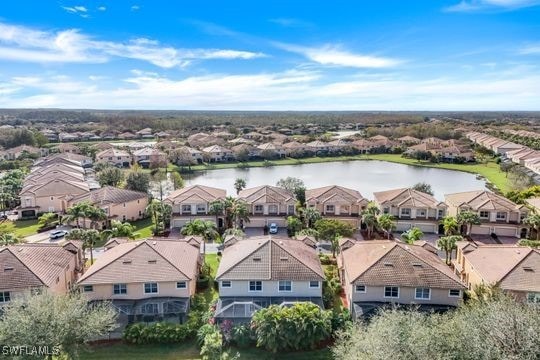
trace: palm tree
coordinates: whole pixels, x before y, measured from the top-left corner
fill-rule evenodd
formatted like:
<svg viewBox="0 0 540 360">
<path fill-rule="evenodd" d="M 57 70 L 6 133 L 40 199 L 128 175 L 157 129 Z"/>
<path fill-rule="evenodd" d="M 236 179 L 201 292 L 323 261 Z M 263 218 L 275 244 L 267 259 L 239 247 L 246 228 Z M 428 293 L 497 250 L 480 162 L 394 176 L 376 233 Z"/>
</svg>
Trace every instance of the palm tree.
<svg viewBox="0 0 540 360">
<path fill-rule="evenodd" d="M 424 235 L 424 233 L 417 227 L 412 227 L 407 231 L 401 234 L 403 241 L 409 244 L 414 244 L 414 242 L 420 240 Z"/>
<path fill-rule="evenodd" d="M 237 178 L 235 181 L 234 186 L 236 190 L 237 196 L 241 190 L 242 191 L 245 187 L 246 189 L 246 182 L 245 180 L 241 178 Z"/>
<path fill-rule="evenodd" d="M 387 234 L 387 238 L 390 239 L 391 233 L 396 229 L 396 225 L 394 219 L 394 217 L 390 214 L 381 214 L 378 219 L 378 223 L 381 229 L 385 231 Z"/>
<path fill-rule="evenodd" d="M 448 236 L 457 234 L 459 230 L 459 224 L 456 218 L 452 216 L 447 216 L 443 218 L 441 222 L 443 225 L 444 230 L 444 234 Z"/>
<path fill-rule="evenodd" d="M 77 229 L 81 227 L 79 221 L 81 218 L 84 219 L 87 211 L 87 208 L 89 204 L 86 202 L 82 202 L 75 204 L 70 207 L 66 210 L 66 215 L 62 218 L 62 222 L 65 223 L 76 222 Z M 83 226 L 84 228 L 84 223 Z"/>
<path fill-rule="evenodd" d="M 219 238 L 219 234 L 215 223 L 211 221 L 205 221 L 198 219 L 196 219 L 185 224 L 181 231 L 183 235 L 197 236 L 201 236 L 203 239 L 203 253 L 204 259 L 206 254 L 205 246 L 206 242 Z"/>
<path fill-rule="evenodd" d="M 231 212 L 233 214 L 234 222 L 234 228 L 238 228 L 241 222 L 243 223 L 250 222 L 249 215 L 249 211 L 246 202 L 243 201 L 238 199 L 235 199 Z"/>
<path fill-rule="evenodd" d="M 473 225 L 479 225 L 480 223 L 480 219 L 479 215 L 475 212 L 467 210 L 465 210 L 460 212 L 457 216 L 457 220 L 458 224 L 462 225 L 466 225 L 467 229 L 466 231 L 466 235 L 469 236 L 471 232 L 472 226 Z"/>
<path fill-rule="evenodd" d="M 20 242 L 20 238 L 13 233 L 3 233 L 5 234 L 0 234 L 0 246 L 7 246 L 16 244 Z"/>
<path fill-rule="evenodd" d="M 105 240 L 115 237 L 126 237 L 130 239 L 135 239 L 138 234 L 135 231 L 135 227 L 131 224 L 127 222 L 122 223 L 121 221 L 113 220 L 111 224 L 111 229 L 104 230 L 102 233 L 102 238 Z"/>
<path fill-rule="evenodd" d="M 58 218 L 57 214 L 50 212 L 49 212 L 42 214 L 38 219 L 38 224 L 39 224 L 41 228 L 48 228 L 52 226 Z"/>
<path fill-rule="evenodd" d="M 369 211 L 365 211 L 362 215 L 362 221 L 365 225 L 366 223 L 367 231 L 367 235 L 368 239 L 370 239 L 374 229 L 378 222 L 377 217 L 374 213 Z"/>
<path fill-rule="evenodd" d="M 536 231 L 536 240 L 539 241 L 540 239 L 540 214 L 530 214 L 525 218 L 523 219 L 523 223 Z"/>
<path fill-rule="evenodd" d="M 450 265 L 452 251 L 457 248 L 457 242 L 463 240 L 462 236 L 458 235 L 449 235 L 451 236 L 446 236 L 442 237 L 437 241 L 437 245 L 441 250 L 445 251 L 446 257 L 446 265 Z"/>
<path fill-rule="evenodd" d="M 153 231 L 154 235 L 159 235 L 164 231 L 167 224 L 165 218 L 170 219 L 172 211 L 172 207 L 170 205 L 162 203 L 162 202 L 154 198 L 147 206 L 145 211 L 151 216 L 152 222 L 154 226 Z"/>
<path fill-rule="evenodd" d="M 303 214 L 306 224 L 304 225 L 308 228 L 313 228 L 314 225 L 316 221 L 321 219 L 322 217 L 319 211 L 314 207 L 308 207 L 304 209 Z"/>
<path fill-rule="evenodd" d="M 376 203 L 372 202 L 369 202 L 365 210 L 363 211 L 374 215 L 378 215 L 380 214 L 380 210 Z"/>
<path fill-rule="evenodd" d="M 93 249 L 96 244 L 103 238 L 98 231 L 94 229 L 74 229 L 64 236 L 68 240 L 83 240 L 83 249 L 90 249 L 90 263 L 93 264 Z"/>
<path fill-rule="evenodd" d="M 94 206 L 87 208 L 86 218 L 87 217 L 90 221 L 90 228 L 94 229 L 96 225 L 98 221 L 103 221 L 107 220 L 108 217 L 105 211 L 101 208 Z"/>
<path fill-rule="evenodd" d="M 216 224 L 219 224 L 219 216 L 225 215 L 224 214 L 224 204 L 223 200 L 213 200 L 209 205 L 208 213 L 212 215 L 215 215 L 216 219 Z"/>
</svg>

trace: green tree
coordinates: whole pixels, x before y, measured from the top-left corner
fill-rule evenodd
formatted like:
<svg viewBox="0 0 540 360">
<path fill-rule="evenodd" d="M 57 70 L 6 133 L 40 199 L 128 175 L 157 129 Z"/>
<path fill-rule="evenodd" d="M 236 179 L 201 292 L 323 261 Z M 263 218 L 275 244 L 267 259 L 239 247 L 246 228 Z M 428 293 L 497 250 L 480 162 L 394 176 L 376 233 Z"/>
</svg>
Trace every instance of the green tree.
<svg viewBox="0 0 540 360">
<path fill-rule="evenodd" d="M 97 173 L 97 179 L 99 183 L 102 187 L 107 185 L 110 186 L 117 187 L 124 181 L 124 176 L 123 171 L 115 167 L 106 167 Z"/>
<path fill-rule="evenodd" d="M 216 224 L 219 224 L 219 216 L 223 216 L 224 214 L 225 209 L 225 205 L 223 200 L 213 200 L 209 205 L 208 213 L 215 216 L 216 218 Z"/>
<path fill-rule="evenodd" d="M 313 228 L 317 220 L 323 219 L 320 213 L 316 208 L 312 207 L 306 207 L 303 212 L 303 216 L 305 221 L 305 227 L 309 228 Z"/>
<path fill-rule="evenodd" d="M 320 219 L 315 222 L 315 228 L 321 239 L 330 241 L 332 244 L 333 255 L 335 258 L 338 247 L 334 246 L 338 241 L 340 237 L 351 237 L 354 232 L 353 226 L 348 223 L 339 220 L 331 219 Z"/>
<path fill-rule="evenodd" d="M 20 238 L 16 235 L 13 233 L 0 233 L 0 246 L 7 246 L 16 244 L 20 242 Z"/>
<path fill-rule="evenodd" d="M 238 177 L 235 181 L 234 185 L 236 192 L 237 196 L 241 190 L 242 191 L 245 187 L 246 189 L 246 183 L 245 179 L 239 178 Z"/>
<path fill-rule="evenodd" d="M 413 185 L 412 189 L 428 194 L 433 196 L 434 193 L 430 184 L 424 182 L 420 182 Z"/>
<path fill-rule="evenodd" d="M 54 225 L 58 220 L 58 216 L 56 213 L 49 212 L 42 214 L 38 219 L 38 224 L 39 224 L 41 228 L 48 228 Z"/>
<path fill-rule="evenodd" d="M 288 216 L 287 219 L 287 228 L 289 236 L 292 236 L 298 233 L 303 227 L 302 221 L 299 218 L 295 216 Z"/>
<path fill-rule="evenodd" d="M 204 221 L 199 219 L 195 219 L 185 224 L 181 231 L 182 235 L 201 236 L 203 239 L 203 254 L 206 255 L 206 248 L 205 243 L 212 241 L 217 240 L 219 236 L 219 232 L 217 230 L 216 224 L 211 221 Z"/>
<path fill-rule="evenodd" d="M 131 224 L 127 222 L 121 222 L 116 220 L 112 220 L 111 224 L 111 228 L 106 230 L 102 231 L 102 239 L 106 240 L 117 237 L 125 237 L 130 239 L 134 239 L 139 235 L 135 231 L 135 227 Z"/>
<path fill-rule="evenodd" d="M 7 234 L 14 234 L 16 230 L 16 228 L 12 221 L 0 221 L 0 235 Z"/>
<path fill-rule="evenodd" d="M 75 229 L 66 234 L 65 238 L 69 240 L 83 240 L 83 249 L 89 249 L 90 253 L 90 264 L 93 264 L 93 250 L 97 243 L 101 241 L 102 237 L 99 231 L 92 229 Z"/>
<path fill-rule="evenodd" d="M 182 189 L 185 185 L 184 179 L 182 177 L 179 172 L 172 172 L 170 175 L 174 190 Z"/>
<path fill-rule="evenodd" d="M 417 227 L 413 227 L 401 234 L 401 239 L 402 237 L 403 241 L 409 244 L 414 244 L 414 242 L 420 240 L 424 235 L 424 233 Z"/>
<path fill-rule="evenodd" d="M 532 213 L 523 219 L 523 223 L 528 226 L 532 229 L 534 229 L 536 233 L 536 240 L 539 241 L 540 239 L 540 214 Z"/>
<path fill-rule="evenodd" d="M 448 235 L 450 236 L 445 236 L 438 239 L 437 241 L 437 245 L 441 250 L 445 251 L 445 256 L 446 262 L 449 266 L 450 265 L 452 252 L 456 249 L 457 249 L 457 242 L 463 240 L 462 236 L 458 235 Z"/>
<path fill-rule="evenodd" d="M 441 222 L 443 226 L 444 232 L 444 234 L 448 236 L 457 234 L 459 231 L 459 224 L 456 218 L 457 217 L 449 216 L 445 216 L 442 220 Z"/>
<path fill-rule="evenodd" d="M 277 187 L 280 187 L 293 193 L 295 193 L 300 189 L 305 189 L 305 185 L 303 181 L 301 179 L 292 177 L 287 177 L 279 180 L 276 184 Z"/>
<path fill-rule="evenodd" d="M 378 219 L 378 223 L 381 229 L 385 231 L 387 233 L 387 237 L 389 240 L 392 233 L 396 228 L 396 226 L 395 221 L 393 216 L 389 214 L 381 214 Z"/>
<path fill-rule="evenodd" d="M 458 224 L 462 225 L 466 225 L 466 236 L 470 236 L 472 227 L 474 225 L 479 225 L 480 223 L 480 219 L 479 215 L 475 212 L 467 210 L 466 210 L 459 212 L 456 219 L 457 219 Z"/>
<path fill-rule="evenodd" d="M 150 185 L 150 175 L 141 171 L 133 171 L 128 174 L 126 181 L 126 189 L 130 190 L 135 191 L 146 193 L 149 191 Z"/>
<path fill-rule="evenodd" d="M 88 307 L 88 299 L 83 295 L 77 292 L 71 292 L 67 294 L 55 295 L 47 291 L 41 294 L 13 299 L 3 307 L 3 314 L 0 320 L 0 344 L 25 344 L 38 347 L 42 346 L 57 347 L 60 352 L 61 358 L 73 359 L 78 358 L 80 352 L 88 342 L 106 335 L 116 327 L 116 312 L 109 303 L 94 304 Z"/>
</svg>

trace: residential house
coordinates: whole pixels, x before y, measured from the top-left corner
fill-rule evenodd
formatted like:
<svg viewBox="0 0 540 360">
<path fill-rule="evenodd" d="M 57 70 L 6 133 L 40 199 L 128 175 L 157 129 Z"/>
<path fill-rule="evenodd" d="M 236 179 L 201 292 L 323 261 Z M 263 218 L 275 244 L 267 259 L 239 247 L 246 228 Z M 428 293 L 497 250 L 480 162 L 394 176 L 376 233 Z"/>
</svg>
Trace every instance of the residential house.
<svg viewBox="0 0 540 360">
<path fill-rule="evenodd" d="M 96 156 L 96 163 L 108 163 L 114 166 L 121 167 L 129 167 L 132 162 L 132 157 L 130 153 L 124 150 L 119 149 L 115 148 L 110 148 L 97 153 Z"/>
<path fill-rule="evenodd" d="M 295 141 L 289 141 L 291 142 L 284 143 L 282 146 L 285 152 L 285 155 L 291 157 L 298 157 L 305 156 L 308 151 L 308 149 L 306 145 L 302 143 Z"/>
<path fill-rule="evenodd" d="M 468 242 L 459 242 L 456 257 L 453 262 L 456 273 L 470 290 L 479 285 L 496 286 L 505 292 L 510 294 L 520 301 L 525 301 L 533 303 L 540 303 L 540 250 L 527 247 L 523 247 L 512 245 L 478 245 Z"/>
<path fill-rule="evenodd" d="M 254 312 L 273 304 L 287 306 L 300 302 L 312 302 L 322 307 L 322 284 L 325 278 L 324 273 L 315 249 L 298 240 L 273 236 L 262 236 L 236 241 L 230 245 L 225 247 L 215 280 L 219 282 L 219 300 L 216 308 L 215 317 L 220 321 L 227 319 L 232 320 L 236 323 L 249 321 Z"/>
<path fill-rule="evenodd" d="M 369 201 L 366 199 L 356 190 L 351 189 L 335 185 L 306 190 L 306 206 L 317 209 L 323 217 L 334 218 L 347 222 L 356 227 L 360 227 L 360 219 L 362 211 L 365 209 Z"/>
<path fill-rule="evenodd" d="M 295 214 L 295 208 L 296 200 L 293 193 L 282 188 L 268 185 L 264 185 L 248 189 L 245 189 L 239 192 L 238 198 L 247 203 L 249 212 L 250 221 L 242 225 L 246 227 L 263 227 L 272 223 L 276 223 L 279 226 L 283 227 L 287 225 L 286 217 L 291 216 Z"/>
<path fill-rule="evenodd" d="M 364 139 L 359 139 L 352 142 L 352 146 L 356 149 L 362 154 L 366 154 L 374 152 L 379 147 L 378 144 L 373 141 Z"/>
<path fill-rule="evenodd" d="M 134 161 L 144 168 L 148 168 L 161 167 L 166 166 L 168 162 L 167 155 L 163 152 L 157 149 L 148 147 L 145 147 L 140 149 L 133 151 L 133 157 Z"/>
<path fill-rule="evenodd" d="M 273 143 L 265 143 L 257 146 L 257 150 L 258 150 L 260 155 L 264 157 L 276 157 L 280 158 L 284 157 L 286 153 L 285 149 L 281 146 Z"/>
<path fill-rule="evenodd" d="M 184 322 L 189 311 L 191 297 L 195 294 L 197 278 L 202 261 L 199 247 L 177 239 L 145 239 L 147 240 L 123 242 L 105 251 L 78 281 L 78 286 L 90 302 L 110 301 L 119 314 L 118 322 L 122 325 L 134 322 L 153 322 L 157 321 Z"/>
<path fill-rule="evenodd" d="M 117 138 L 121 140 L 133 140 L 137 138 L 137 135 L 133 134 L 134 133 L 127 131 L 129 132 L 124 132 L 117 135 Z"/>
<path fill-rule="evenodd" d="M 136 191 L 118 188 L 110 186 L 105 187 L 76 196 L 68 201 L 68 206 L 70 207 L 81 202 L 88 202 L 95 206 L 104 210 L 107 216 L 107 220 L 99 224 L 101 228 L 109 227 L 112 220 L 125 221 L 134 221 L 144 218 L 145 214 L 145 210 L 148 204 L 148 194 Z M 90 224 L 88 219 L 88 226 Z"/>
<path fill-rule="evenodd" d="M 244 161 L 255 158 L 258 158 L 261 152 L 257 147 L 245 143 L 241 143 L 237 145 L 236 145 L 231 148 L 231 150 L 233 153 L 236 160 L 240 161 Z"/>
<path fill-rule="evenodd" d="M 145 128 L 136 132 L 136 135 L 141 138 L 152 138 L 154 137 L 151 128 Z"/>
<path fill-rule="evenodd" d="M 164 201 L 172 206 L 173 212 L 171 222 L 171 227 L 183 227 L 186 223 L 195 219 L 207 220 L 216 222 L 219 227 L 223 227 L 223 218 L 210 213 L 210 204 L 215 201 L 225 199 L 227 190 L 200 185 L 193 185 L 180 189 L 176 190 L 169 194 Z"/>
<path fill-rule="evenodd" d="M 64 294 L 70 291 L 83 267 L 82 248 L 80 243 L 73 241 L 62 244 L 27 243 L 0 247 L 0 263 L 2 268 L 0 272 L 0 307 L 17 298 L 37 292 L 48 292 L 54 294 Z"/>
<path fill-rule="evenodd" d="M 96 149 L 98 152 L 101 151 L 111 149 L 115 147 L 112 144 L 104 142 L 102 142 L 92 145 L 92 148 Z"/>
<path fill-rule="evenodd" d="M 14 160 L 18 159 L 25 154 L 37 157 L 41 157 L 49 155 L 49 150 L 46 148 L 37 148 L 32 146 L 26 145 L 21 145 L 16 147 L 5 150 L 2 154 L 4 160 Z"/>
<path fill-rule="evenodd" d="M 459 279 L 452 271 L 437 255 L 421 246 L 404 244 L 399 242 L 382 240 L 358 241 L 340 252 L 338 262 L 341 281 L 344 289 L 351 313 L 356 319 L 373 314 L 379 307 L 389 304 L 417 305 L 420 309 L 433 310 L 444 310 L 457 306 L 461 301 L 465 287 Z"/>
<path fill-rule="evenodd" d="M 395 218 L 397 231 L 402 232 L 406 231 L 413 227 L 417 227 L 425 233 L 442 233 L 439 223 L 442 218 L 446 215 L 447 205 L 443 202 L 437 200 L 433 196 L 416 190 L 411 188 L 401 188 L 399 189 L 390 190 L 379 192 L 374 192 L 374 201 L 378 206 L 382 213 L 389 214 Z"/>
<path fill-rule="evenodd" d="M 230 149 L 224 147 L 219 145 L 212 145 L 202 149 L 203 155 L 209 162 L 223 162 L 230 161 L 234 158 L 233 153 Z"/>
<path fill-rule="evenodd" d="M 52 148 L 58 152 L 61 153 L 67 153 L 80 154 L 81 152 L 80 148 L 77 146 L 73 144 L 67 143 L 62 143 Z"/>
<path fill-rule="evenodd" d="M 487 235 L 494 234 L 500 236 L 525 237 L 527 230 L 521 223 L 523 218 L 527 216 L 528 210 L 525 205 L 518 205 L 509 200 L 504 197 L 485 190 L 480 190 L 449 194 L 445 195 L 445 201 L 448 206 L 448 215 L 455 216 L 460 212 L 466 210 L 476 212 L 479 216 L 481 221 L 481 225 L 473 225 L 471 229 L 471 234 L 480 235 Z"/>
<path fill-rule="evenodd" d="M 330 152 L 330 146 L 326 142 L 318 140 L 316 140 L 306 144 L 306 146 L 309 150 L 317 155 L 322 154 L 324 154 Z"/>
<path fill-rule="evenodd" d="M 418 144 L 421 142 L 421 139 L 419 139 L 415 137 L 410 136 L 406 135 L 408 136 L 404 136 L 397 139 L 398 142 L 405 145 Z"/>
</svg>

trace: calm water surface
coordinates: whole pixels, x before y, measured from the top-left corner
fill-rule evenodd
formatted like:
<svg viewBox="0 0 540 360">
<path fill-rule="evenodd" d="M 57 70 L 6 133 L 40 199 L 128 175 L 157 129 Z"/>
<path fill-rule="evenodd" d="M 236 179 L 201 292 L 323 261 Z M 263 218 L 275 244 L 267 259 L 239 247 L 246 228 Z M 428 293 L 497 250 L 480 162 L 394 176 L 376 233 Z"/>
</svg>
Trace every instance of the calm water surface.
<svg viewBox="0 0 540 360">
<path fill-rule="evenodd" d="M 421 181 L 431 184 L 437 199 L 444 200 L 444 194 L 465 191 L 486 189 L 485 181 L 477 179 L 475 174 L 441 169 L 420 167 L 375 160 L 361 161 L 339 162 L 278 166 L 263 168 L 233 169 L 213 170 L 196 173 L 185 179 L 188 185 L 199 184 L 226 189 L 229 195 L 235 195 L 234 182 L 236 178 L 242 178 L 246 180 L 248 188 L 261 185 L 275 185 L 279 179 L 289 176 L 297 177 L 303 180 L 308 188 L 318 187 L 336 184 L 358 190 L 367 198 L 372 199 L 374 192 L 404 187 L 409 187 Z"/>
</svg>

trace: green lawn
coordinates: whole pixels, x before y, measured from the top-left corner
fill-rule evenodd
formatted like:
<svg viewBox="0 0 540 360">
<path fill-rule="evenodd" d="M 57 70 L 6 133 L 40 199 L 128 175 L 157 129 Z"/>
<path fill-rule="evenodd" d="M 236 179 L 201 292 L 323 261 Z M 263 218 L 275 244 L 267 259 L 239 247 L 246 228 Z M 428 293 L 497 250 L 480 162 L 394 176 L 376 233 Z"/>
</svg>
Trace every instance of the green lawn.
<svg viewBox="0 0 540 360">
<path fill-rule="evenodd" d="M 18 220 L 12 223 L 15 225 L 15 233 L 17 236 L 24 237 L 35 234 L 37 234 L 37 230 L 39 229 L 38 220 L 36 219 L 33 219 L 29 220 Z"/>
<path fill-rule="evenodd" d="M 137 238 L 146 238 L 154 236 L 151 229 L 153 225 L 151 220 L 152 219 L 148 218 L 146 219 L 138 220 L 130 223 L 135 226 L 135 230 L 138 234 Z"/>
<path fill-rule="evenodd" d="M 217 272 L 217 269 L 219 265 L 219 259 L 217 255 L 218 254 L 206 254 L 205 258 L 206 262 L 210 267 L 212 271 L 211 272 L 211 276 L 214 278 Z"/>
<path fill-rule="evenodd" d="M 112 359 L 119 360 L 151 360 L 156 359 L 165 360 L 200 359 L 199 349 L 192 341 L 180 344 L 168 345 L 163 344 L 159 345 L 135 345 L 119 344 L 98 346 L 94 347 L 88 352 L 82 353 L 80 358 L 83 360 Z M 331 353 L 328 349 L 300 352 L 273 354 L 256 348 L 242 349 L 236 349 L 232 348 L 231 354 L 239 353 L 242 360 L 247 359 L 267 360 L 278 359 L 305 360 L 327 360 L 332 359 Z"/>
</svg>

